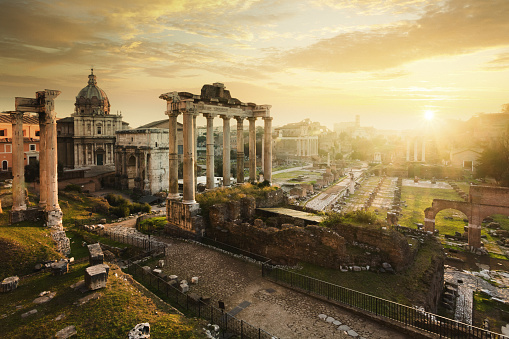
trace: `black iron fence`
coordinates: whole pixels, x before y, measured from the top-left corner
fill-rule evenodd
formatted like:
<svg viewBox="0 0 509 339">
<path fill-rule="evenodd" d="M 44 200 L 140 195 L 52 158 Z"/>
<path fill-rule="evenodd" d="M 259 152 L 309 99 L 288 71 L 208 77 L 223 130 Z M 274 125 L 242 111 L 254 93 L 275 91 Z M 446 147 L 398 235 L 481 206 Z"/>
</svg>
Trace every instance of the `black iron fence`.
<svg viewBox="0 0 509 339">
<path fill-rule="evenodd" d="M 224 311 L 206 303 L 199 298 L 183 293 L 177 288 L 165 280 L 149 271 L 145 271 L 140 265 L 136 264 L 129 260 L 128 271 L 135 279 L 144 285 L 161 298 L 180 309 L 188 315 L 197 317 L 208 320 L 212 324 L 218 325 L 223 333 L 222 337 L 227 338 L 229 334 L 248 339 L 269 339 L 275 337 L 267 332 L 233 316 Z"/>
<path fill-rule="evenodd" d="M 463 323 L 431 313 L 380 298 L 347 288 L 316 279 L 290 271 L 264 263 L 262 273 L 265 278 L 296 288 L 310 294 L 318 295 L 332 301 L 339 302 L 372 314 L 390 319 L 403 324 L 409 326 L 447 338 L 481 338 L 500 339 L 509 337 L 467 324 Z"/>
</svg>

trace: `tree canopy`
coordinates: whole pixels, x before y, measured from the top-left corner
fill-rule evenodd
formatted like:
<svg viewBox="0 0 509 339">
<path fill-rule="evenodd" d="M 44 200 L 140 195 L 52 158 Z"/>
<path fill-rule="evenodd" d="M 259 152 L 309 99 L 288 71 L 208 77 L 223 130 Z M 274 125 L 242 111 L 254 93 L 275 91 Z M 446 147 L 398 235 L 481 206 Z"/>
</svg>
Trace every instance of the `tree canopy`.
<svg viewBox="0 0 509 339">
<path fill-rule="evenodd" d="M 503 186 L 509 187 L 509 130 L 502 134 L 500 138 L 493 140 L 491 144 L 484 149 L 478 161 L 476 168 L 478 177 L 484 177 L 488 176 L 494 178 L 497 182 L 499 184 Z"/>
</svg>

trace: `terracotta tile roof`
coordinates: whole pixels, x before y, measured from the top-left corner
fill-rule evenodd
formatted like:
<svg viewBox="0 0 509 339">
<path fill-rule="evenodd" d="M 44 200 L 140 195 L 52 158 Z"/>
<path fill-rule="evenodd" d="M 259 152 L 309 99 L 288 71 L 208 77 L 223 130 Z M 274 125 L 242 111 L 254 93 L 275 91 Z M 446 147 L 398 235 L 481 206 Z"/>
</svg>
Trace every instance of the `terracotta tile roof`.
<svg viewBox="0 0 509 339">
<path fill-rule="evenodd" d="M 38 117 L 37 116 L 33 116 L 23 115 L 23 124 L 27 124 L 38 125 L 39 123 Z M 11 119 L 9 114 L 0 114 L 0 123 L 11 123 Z"/>
</svg>

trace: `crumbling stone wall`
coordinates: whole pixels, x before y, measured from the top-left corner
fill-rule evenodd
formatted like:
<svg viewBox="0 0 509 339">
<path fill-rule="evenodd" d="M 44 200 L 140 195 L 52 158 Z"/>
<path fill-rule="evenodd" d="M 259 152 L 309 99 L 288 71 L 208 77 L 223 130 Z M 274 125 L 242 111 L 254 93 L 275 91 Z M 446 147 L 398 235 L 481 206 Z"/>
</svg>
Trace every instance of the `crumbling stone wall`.
<svg viewBox="0 0 509 339">
<path fill-rule="evenodd" d="M 265 222 L 260 219 L 254 219 L 254 213 L 240 213 L 244 209 L 255 210 L 251 207 L 254 201 L 242 200 L 211 206 L 209 213 L 209 224 L 206 232 L 208 237 L 212 237 L 220 241 L 272 259 L 275 264 L 294 265 L 302 261 L 325 267 L 338 269 L 343 265 L 349 266 L 353 265 L 368 266 L 374 268 L 379 267 L 385 262 L 390 263 L 396 271 L 406 268 L 412 261 L 414 254 L 403 235 L 393 231 L 370 229 L 348 225 L 340 225 L 334 228 L 329 228 L 318 226 L 305 226 L 299 227 L 292 223 L 292 218 L 284 216 L 267 218 Z"/>
</svg>

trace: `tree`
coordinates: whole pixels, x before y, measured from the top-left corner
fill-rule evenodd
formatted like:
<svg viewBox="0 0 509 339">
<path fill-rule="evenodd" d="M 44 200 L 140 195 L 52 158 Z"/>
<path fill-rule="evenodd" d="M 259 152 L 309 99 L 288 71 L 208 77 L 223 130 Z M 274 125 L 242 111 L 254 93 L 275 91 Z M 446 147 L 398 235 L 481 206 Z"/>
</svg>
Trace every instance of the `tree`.
<svg viewBox="0 0 509 339">
<path fill-rule="evenodd" d="M 477 172 L 477 176 L 482 178 L 488 176 L 494 178 L 497 182 L 499 184 L 503 186 L 509 187 L 509 130 L 502 134 L 500 138 L 495 139 L 490 145 L 486 147 L 479 158 L 476 168 Z"/>
<path fill-rule="evenodd" d="M 25 181 L 28 182 L 34 182 L 38 177 L 39 179 L 39 161 L 37 160 L 31 160 L 28 165 L 26 165 L 24 169 L 25 173 Z"/>
</svg>

